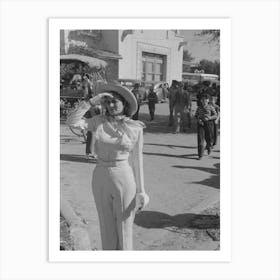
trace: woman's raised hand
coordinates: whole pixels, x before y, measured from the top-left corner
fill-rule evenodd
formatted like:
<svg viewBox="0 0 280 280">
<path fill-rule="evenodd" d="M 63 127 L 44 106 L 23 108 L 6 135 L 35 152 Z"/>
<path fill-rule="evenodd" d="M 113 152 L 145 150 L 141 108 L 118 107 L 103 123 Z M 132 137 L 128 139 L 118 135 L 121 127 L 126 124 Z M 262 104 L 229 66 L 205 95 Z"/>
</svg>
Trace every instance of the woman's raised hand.
<svg viewBox="0 0 280 280">
<path fill-rule="evenodd" d="M 92 105 L 96 105 L 94 104 L 100 103 L 100 102 L 102 98 L 107 96 L 108 97 L 114 98 L 112 97 L 114 96 L 110 93 L 105 92 L 103 93 L 98 94 L 90 99 L 89 102 Z"/>
</svg>

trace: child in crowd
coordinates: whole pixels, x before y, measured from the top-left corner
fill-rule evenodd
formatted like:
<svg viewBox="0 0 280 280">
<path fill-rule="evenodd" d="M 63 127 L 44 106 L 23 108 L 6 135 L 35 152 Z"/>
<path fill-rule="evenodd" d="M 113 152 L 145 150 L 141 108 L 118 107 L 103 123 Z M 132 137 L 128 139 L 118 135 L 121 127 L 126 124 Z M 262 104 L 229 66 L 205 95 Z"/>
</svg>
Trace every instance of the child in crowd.
<svg viewBox="0 0 280 280">
<path fill-rule="evenodd" d="M 204 141 L 206 141 L 206 148 L 209 155 L 211 152 L 213 141 L 213 131 L 214 133 L 213 125 L 213 121 L 217 119 L 217 114 L 214 107 L 210 104 L 209 105 L 209 100 L 210 98 L 208 94 L 202 94 L 201 97 L 201 102 L 196 111 L 195 116 L 197 119 L 197 129 L 198 151 L 198 156 L 200 160 L 203 156 L 205 147 L 204 145 Z"/>
<path fill-rule="evenodd" d="M 218 125 L 220 117 L 220 107 L 216 104 L 218 99 L 219 98 L 215 95 L 214 94 L 211 98 L 211 102 L 210 103 L 214 108 L 217 114 L 217 118 L 213 121 L 213 143 L 212 145 L 213 147 L 216 146 L 217 142 L 218 132 Z"/>
</svg>

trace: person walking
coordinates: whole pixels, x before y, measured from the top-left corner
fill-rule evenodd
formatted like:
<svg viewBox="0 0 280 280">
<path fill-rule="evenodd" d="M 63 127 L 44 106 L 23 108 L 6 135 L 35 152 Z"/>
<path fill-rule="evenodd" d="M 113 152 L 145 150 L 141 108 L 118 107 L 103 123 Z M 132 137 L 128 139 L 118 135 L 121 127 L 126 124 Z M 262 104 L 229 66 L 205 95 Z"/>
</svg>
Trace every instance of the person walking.
<svg viewBox="0 0 280 280">
<path fill-rule="evenodd" d="M 171 126 L 173 126 L 174 122 L 174 115 L 173 117 L 174 111 L 174 107 L 176 94 L 179 88 L 179 84 L 178 81 L 174 80 L 172 80 L 171 86 L 169 90 L 168 96 L 169 100 L 169 121 L 168 125 Z"/>
<path fill-rule="evenodd" d="M 163 100 L 166 101 L 167 96 L 168 98 L 169 92 L 169 88 L 168 83 L 164 83 L 162 86 L 162 88 Z"/>
<path fill-rule="evenodd" d="M 211 96 L 210 104 L 214 107 L 215 111 L 216 111 L 217 117 L 214 121 L 213 119 L 213 141 L 212 146 L 215 147 L 217 143 L 218 133 L 218 125 L 220 117 L 220 107 L 216 104 L 217 102 L 218 97 L 216 95 L 212 95 L 214 96 Z"/>
<path fill-rule="evenodd" d="M 203 157 L 204 153 L 205 146 L 204 142 L 206 141 L 206 148 L 209 155 L 211 152 L 213 141 L 213 120 L 217 119 L 217 114 L 214 108 L 210 103 L 209 105 L 209 98 L 210 98 L 208 94 L 202 94 L 200 100 L 201 104 L 197 109 L 195 115 L 197 119 L 197 137 L 198 155 L 198 159 L 201 159 Z"/>
<path fill-rule="evenodd" d="M 192 115 L 191 117 L 192 109 L 192 104 L 191 95 L 188 88 L 188 83 L 184 83 L 183 91 L 184 99 L 184 104 L 182 120 L 182 131 L 185 132 L 187 131 L 187 128 L 191 129 L 191 121 Z"/>
<path fill-rule="evenodd" d="M 148 104 L 150 116 L 150 120 L 152 121 L 154 120 L 155 110 L 155 104 L 158 103 L 158 99 L 156 94 L 154 90 L 154 86 L 152 85 L 149 90 L 148 97 Z"/>
<path fill-rule="evenodd" d="M 92 179 L 92 186 L 93 194 L 99 218 L 102 246 L 102 250 L 133 250 L 133 223 L 136 212 L 143 209 L 149 201 L 149 197 L 146 193 L 144 186 L 143 163 L 143 132 L 144 124 L 139 121 L 132 120 L 131 117 L 137 110 L 137 102 L 135 97 L 132 92 L 118 84 L 109 83 L 99 88 L 98 95 L 86 102 L 81 103 L 77 116 L 88 110 L 91 105 L 100 101 L 105 110 L 105 115 L 98 115 L 84 121 L 83 125 L 93 133 L 92 142 L 97 159 L 97 164 L 93 172 Z M 73 116 L 68 122 L 72 123 L 78 120 Z"/>
<path fill-rule="evenodd" d="M 179 86 L 175 94 L 173 106 L 174 108 L 174 115 L 175 119 L 174 126 L 174 133 L 180 133 L 181 131 L 181 127 L 183 120 L 183 113 L 185 105 L 185 101 L 186 102 L 182 86 L 182 84 L 179 84 Z"/>
<path fill-rule="evenodd" d="M 137 101 L 137 110 L 136 112 L 132 117 L 133 120 L 138 120 L 139 118 L 139 113 L 141 100 L 139 90 L 139 85 L 137 82 L 134 86 L 133 90 L 132 88 L 132 93 L 133 93 Z"/>
</svg>

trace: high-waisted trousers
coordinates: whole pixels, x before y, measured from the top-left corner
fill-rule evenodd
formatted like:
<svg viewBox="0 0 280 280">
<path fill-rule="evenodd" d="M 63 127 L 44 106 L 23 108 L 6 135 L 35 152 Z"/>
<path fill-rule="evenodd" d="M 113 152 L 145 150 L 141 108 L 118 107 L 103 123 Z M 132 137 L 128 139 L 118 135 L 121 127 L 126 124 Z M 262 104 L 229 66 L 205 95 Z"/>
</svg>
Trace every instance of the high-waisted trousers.
<svg viewBox="0 0 280 280">
<path fill-rule="evenodd" d="M 96 166 L 93 172 L 92 185 L 93 194 L 99 218 L 100 230 L 103 250 L 133 250 L 133 225 L 135 214 L 135 207 L 136 185 L 134 175 L 132 169 L 127 160 L 122 161 L 106 162 L 99 162 Z"/>
</svg>

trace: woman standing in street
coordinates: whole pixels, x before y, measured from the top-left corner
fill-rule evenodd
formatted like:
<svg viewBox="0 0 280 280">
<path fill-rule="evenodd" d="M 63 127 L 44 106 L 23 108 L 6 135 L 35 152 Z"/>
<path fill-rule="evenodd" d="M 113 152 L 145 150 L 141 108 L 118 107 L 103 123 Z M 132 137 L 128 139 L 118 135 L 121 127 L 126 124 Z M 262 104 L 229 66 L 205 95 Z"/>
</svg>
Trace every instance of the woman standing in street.
<svg viewBox="0 0 280 280">
<path fill-rule="evenodd" d="M 107 84 L 99 89 L 99 94 L 91 99 L 87 102 L 82 103 L 76 115 L 69 116 L 68 120 L 68 124 L 73 125 L 73 122 L 79 121 L 75 116 L 81 116 L 90 108 L 88 107 L 100 101 L 105 110 L 105 115 L 98 115 L 84 121 L 82 125 L 92 132 L 92 147 L 97 159 L 97 164 L 93 172 L 92 183 L 92 188 L 98 214 L 103 250 L 133 250 L 133 223 L 136 212 L 144 208 L 150 199 L 144 190 L 143 159 L 142 151 L 143 145 L 143 123 L 130 118 L 137 110 L 137 102 L 133 93 L 127 89 L 117 84 Z"/>
</svg>

